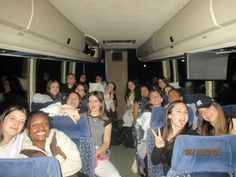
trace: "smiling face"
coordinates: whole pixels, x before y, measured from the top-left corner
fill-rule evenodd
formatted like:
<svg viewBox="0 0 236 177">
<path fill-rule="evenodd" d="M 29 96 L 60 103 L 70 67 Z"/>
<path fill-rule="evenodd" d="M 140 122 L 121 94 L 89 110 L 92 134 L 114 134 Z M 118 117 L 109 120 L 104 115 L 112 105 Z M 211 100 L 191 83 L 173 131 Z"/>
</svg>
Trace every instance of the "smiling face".
<svg viewBox="0 0 236 177">
<path fill-rule="evenodd" d="M 74 85 L 76 81 L 75 75 L 73 74 L 69 74 L 66 79 L 67 79 L 68 86 L 69 85 Z"/>
<path fill-rule="evenodd" d="M 198 111 L 201 116 L 204 120 L 209 122 L 212 123 L 216 121 L 219 115 L 219 114 L 216 107 L 213 105 L 212 105 L 208 108 L 200 108 Z"/>
<path fill-rule="evenodd" d="M 171 112 L 168 116 L 169 119 L 171 119 L 171 122 L 172 128 L 178 130 L 184 128 L 186 123 L 188 122 L 188 111 L 186 105 L 182 103 L 177 103 L 173 108 Z"/>
<path fill-rule="evenodd" d="M 143 96 L 147 97 L 149 94 L 149 90 L 146 86 L 142 86 L 140 89 L 141 96 Z"/>
<path fill-rule="evenodd" d="M 154 107 L 161 106 L 161 105 L 163 101 L 163 99 L 158 91 L 154 91 L 150 93 L 150 102 L 153 106 Z"/>
<path fill-rule="evenodd" d="M 57 82 L 53 82 L 50 86 L 50 88 L 49 89 L 51 94 L 53 95 L 57 95 L 59 92 L 59 83 Z"/>
<path fill-rule="evenodd" d="M 88 107 L 91 113 L 91 115 L 95 115 L 93 116 L 99 115 L 100 109 L 102 105 L 102 104 L 98 99 L 96 96 L 92 95 L 91 95 L 88 100 Z"/>
<path fill-rule="evenodd" d="M 85 95 L 85 89 L 83 85 L 82 84 L 78 84 L 75 90 L 75 92 L 76 92 L 83 98 Z"/>
<path fill-rule="evenodd" d="M 76 109 L 77 109 L 80 103 L 80 100 L 78 94 L 72 92 L 72 93 L 69 94 L 68 98 L 66 103 Z"/>
<path fill-rule="evenodd" d="M 113 92 L 115 87 L 114 86 L 112 83 L 108 83 L 106 86 L 105 91 L 110 94 L 111 93 Z"/>
<path fill-rule="evenodd" d="M 4 137 L 5 139 L 5 137 L 10 139 L 15 136 L 22 131 L 23 128 L 26 120 L 26 116 L 24 112 L 17 110 L 15 110 L 13 111 L 7 115 L 5 117 L 3 121 L 1 126 Z"/>
<path fill-rule="evenodd" d="M 27 132 L 28 130 L 28 135 L 35 146 L 36 146 L 40 148 L 44 148 L 45 143 L 50 131 L 49 126 L 49 121 L 47 116 L 43 114 L 37 113 L 31 117 L 30 123 L 29 121 Z"/>
<path fill-rule="evenodd" d="M 131 91 L 135 89 L 136 86 L 135 85 L 132 81 L 129 81 L 127 85 L 128 85 L 128 89 L 132 90 Z"/>
</svg>

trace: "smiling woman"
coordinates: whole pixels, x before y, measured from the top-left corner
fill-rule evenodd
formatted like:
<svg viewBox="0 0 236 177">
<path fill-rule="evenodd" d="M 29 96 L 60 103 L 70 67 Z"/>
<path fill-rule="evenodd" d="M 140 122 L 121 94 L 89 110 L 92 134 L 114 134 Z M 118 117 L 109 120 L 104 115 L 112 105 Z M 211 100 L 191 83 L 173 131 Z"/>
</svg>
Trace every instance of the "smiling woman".
<svg viewBox="0 0 236 177">
<path fill-rule="evenodd" d="M 4 111 L 0 118 L 0 158 L 13 158 L 17 156 L 19 154 L 22 143 L 25 137 L 25 133 L 21 133 L 23 129 L 26 119 L 27 112 L 25 108 L 18 106 L 11 106 Z"/>
<path fill-rule="evenodd" d="M 30 115 L 28 119 L 27 128 L 27 133 L 29 137 L 24 143 L 22 149 L 20 157 L 27 157 L 50 156 L 54 156 L 58 160 L 60 164 L 63 177 L 68 177 L 74 175 L 73 177 L 80 177 L 84 176 L 78 171 L 81 169 L 81 164 L 80 154 L 76 146 L 69 137 L 62 132 L 55 129 L 50 129 L 49 123 L 49 119 L 48 115 L 42 112 L 35 112 Z"/>
</svg>

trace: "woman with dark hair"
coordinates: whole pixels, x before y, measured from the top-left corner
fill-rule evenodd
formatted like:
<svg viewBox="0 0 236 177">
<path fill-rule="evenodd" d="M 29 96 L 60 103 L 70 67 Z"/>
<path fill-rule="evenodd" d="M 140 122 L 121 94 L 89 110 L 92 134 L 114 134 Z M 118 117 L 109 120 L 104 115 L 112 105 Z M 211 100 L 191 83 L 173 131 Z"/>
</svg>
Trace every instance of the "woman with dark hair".
<svg viewBox="0 0 236 177">
<path fill-rule="evenodd" d="M 65 100 L 65 104 L 63 104 L 60 102 L 58 102 L 51 104 L 48 106 L 44 108 L 43 108 L 39 110 L 49 114 L 51 117 L 65 114 L 68 115 L 76 124 L 76 122 L 80 117 L 79 113 L 80 111 L 80 104 L 81 98 L 79 94 L 77 92 L 73 91 L 66 96 Z"/>
<path fill-rule="evenodd" d="M 153 164 L 157 164 L 162 163 L 164 167 L 164 169 L 169 169 L 171 165 L 171 161 L 172 157 L 174 142 L 176 137 L 181 134 L 197 135 L 197 132 L 189 128 L 188 127 L 188 110 L 186 104 L 182 101 L 178 100 L 169 104 L 166 110 L 166 113 L 164 118 L 165 122 L 164 121 L 164 126 L 160 131 L 160 128 L 156 129 L 159 131 L 155 132 L 152 128 L 152 131 L 155 137 L 155 145 L 152 152 L 151 157 L 152 162 Z"/>
<path fill-rule="evenodd" d="M 6 109 L 0 117 L 0 158 L 13 158 L 17 157 L 20 151 L 22 143 L 25 138 L 25 133 L 23 133 L 25 121 L 26 121 L 27 113 L 26 109 L 20 106 L 11 106 Z"/>
<path fill-rule="evenodd" d="M 111 118 L 113 121 L 117 119 L 116 111 L 117 105 L 116 88 L 116 84 L 113 82 L 108 82 L 105 88 L 104 97 L 106 108 L 109 118 Z"/>
<path fill-rule="evenodd" d="M 81 83 L 78 83 L 77 86 L 74 91 L 78 93 L 79 94 L 81 98 L 80 109 L 80 113 L 87 112 L 87 93 L 88 89 L 87 91 L 85 84 Z"/>
</svg>

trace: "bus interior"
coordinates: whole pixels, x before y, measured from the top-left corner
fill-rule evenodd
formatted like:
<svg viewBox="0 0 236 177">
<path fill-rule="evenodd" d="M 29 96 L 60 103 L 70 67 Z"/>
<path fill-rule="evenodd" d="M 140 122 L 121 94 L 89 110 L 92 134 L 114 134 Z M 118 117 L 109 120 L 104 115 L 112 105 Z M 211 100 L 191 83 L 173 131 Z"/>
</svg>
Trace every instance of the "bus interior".
<svg viewBox="0 0 236 177">
<path fill-rule="evenodd" d="M 78 76 L 85 73 L 89 81 L 93 82 L 96 74 L 100 74 L 108 81 L 113 81 L 117 84 L 118 105 L 117 109 L 118 117 L 122 118 L 126 106 L 124 101 L 125 87 L 128 80 L 138 79 L 144 82 L 151 79 L 155 76 L 164 76 L 170 82 L 183 88 L 186 94 L 196 94 L 201 93 L 214 98 L 223 105 L 236 104 L 236 95 L 233 89 L 234 96 L 230 95 L 228 90 L 224 87 L 226 83 L 235 82 L 232 88 L 236 88 L 236 0 L 230 0 L 121 0 L 117 1 L 113 0 L 0 0 L 0 77 L 11 74 L 21 78 L 21 82 L 28 95 L 28 103 L 32 103 L 32 97 L 38 90 L 38 82 L 46 70 L 52 77 L 64 84 L 67 73 L 74 73 Z M 128 149 L 128 154 L 134 155 L 133 150 Z M 127 172 L 127 177 L 135 175 Z M 120 155 L 121 151 L 116 158 Z"/>
</svg>

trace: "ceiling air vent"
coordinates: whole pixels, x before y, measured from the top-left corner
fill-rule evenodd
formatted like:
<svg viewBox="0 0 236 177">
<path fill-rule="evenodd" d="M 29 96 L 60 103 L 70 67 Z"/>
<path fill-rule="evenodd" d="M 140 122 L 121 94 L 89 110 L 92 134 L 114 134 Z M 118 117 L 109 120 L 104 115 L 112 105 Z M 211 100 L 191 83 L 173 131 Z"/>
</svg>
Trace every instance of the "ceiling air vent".
<svg viewBox="0 0 236 177">
<path fill-rule="evenodd" d="M 107 45 L 120 44 L 118 45 L 123 44 L 135 44 L 136 40 L 105 40 L 101 42 L 105 45 Z"/>
</svg>

